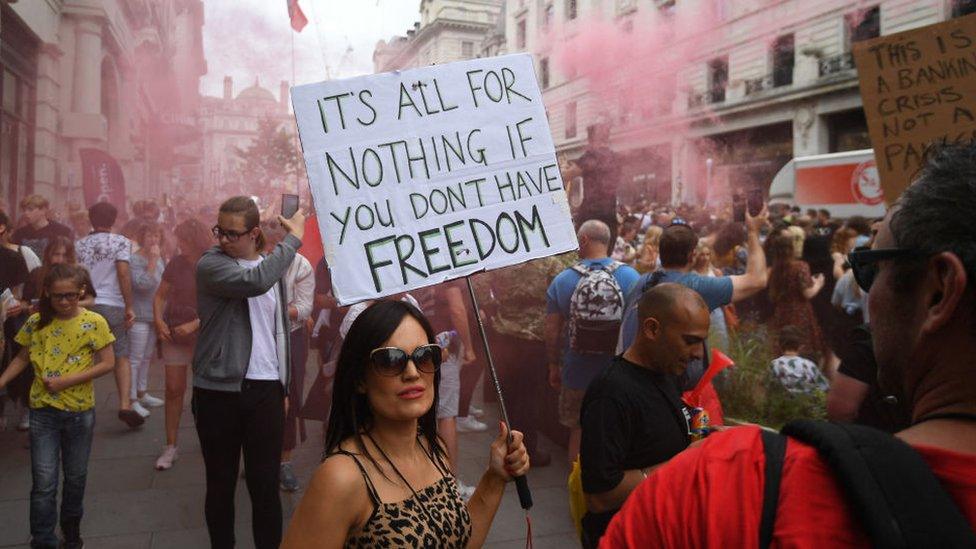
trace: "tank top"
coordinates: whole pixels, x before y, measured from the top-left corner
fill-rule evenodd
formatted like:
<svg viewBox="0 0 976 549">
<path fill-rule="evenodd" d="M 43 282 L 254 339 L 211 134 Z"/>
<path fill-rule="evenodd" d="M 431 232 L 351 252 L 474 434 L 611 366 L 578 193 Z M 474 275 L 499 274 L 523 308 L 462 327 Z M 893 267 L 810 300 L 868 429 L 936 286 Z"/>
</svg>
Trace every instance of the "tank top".
<svg viewBox="0 0 976 549">
<path fill-rule="evenodd" d="M 367 472 L 357 456 L 344 450 L 334 453 L 351 457 L 359 469 L 374 507 L 373 512 L 364 524 L 349 535 L 344 546 L 348 548 L 387 547 L 461 548 L 466 547 L 471 537 L 471 520 L 466 506 L 460 496 L 455 478 L 448 472 L 446 467 L 420 444 L 422 449 L 442 476 L 440 480 L 416 492 L 404 500 L 393 503 L 385 503 L 380 500 L 378 493 Z"/>
</svg>

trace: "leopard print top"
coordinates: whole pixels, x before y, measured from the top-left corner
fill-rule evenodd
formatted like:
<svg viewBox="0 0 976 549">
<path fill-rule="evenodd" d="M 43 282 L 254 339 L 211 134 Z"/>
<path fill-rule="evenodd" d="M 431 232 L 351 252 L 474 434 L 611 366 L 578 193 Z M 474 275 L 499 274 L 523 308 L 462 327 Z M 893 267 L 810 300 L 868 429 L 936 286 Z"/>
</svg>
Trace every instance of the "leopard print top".
<svg viewBox="0 0 976 549">
<path fill-rule="evenodd" d="M 442 474 L 442 478 L 433 484 L 417 491 L 415 495 L 396 503 L 385 503 L 381 501 L 376 490 L 365 469 L 356 456 L 343 450 L 338 453 L 351 457 L 359 468 L 374 506 L 374 511 L 366 522 L 357 530 L 351 533 L 345 544 L 346 548 L 398 548 L 402 547 L 425 548 L 462 548 L 467 546 L 472 534 L 471 520 L 466 506 L 460 496 L 456 480 L 432 459 L 435 465 Z"/>
</svg>

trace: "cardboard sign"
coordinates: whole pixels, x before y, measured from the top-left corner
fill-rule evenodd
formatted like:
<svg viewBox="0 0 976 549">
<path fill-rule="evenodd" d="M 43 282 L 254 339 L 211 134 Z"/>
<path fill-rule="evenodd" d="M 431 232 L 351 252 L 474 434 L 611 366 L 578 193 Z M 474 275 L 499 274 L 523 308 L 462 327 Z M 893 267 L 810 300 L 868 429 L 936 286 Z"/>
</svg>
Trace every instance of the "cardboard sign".
<svg viewBox="0 0 976 549">
<path fill-rule="evenodd" d="M 972 141 L 976 134 L 976 14 L 937 24 L 855 44 L 853 52 L 858 71 L 865 113 L 886 203 L 891 204 L 911 182 L 922 164 L 926 148 L 932 143 L 944 140 L 953 143 Z"/>
<path fill-rule="evenodd" d="M 578 245 L 530 55 L 516 54 L 293 87 L 291 94 L 325 255 L 331 271 L 335 297 L 344 305 L 419 288 L 485 270 L 494 269 L 576 249 Z"/>
</svg>

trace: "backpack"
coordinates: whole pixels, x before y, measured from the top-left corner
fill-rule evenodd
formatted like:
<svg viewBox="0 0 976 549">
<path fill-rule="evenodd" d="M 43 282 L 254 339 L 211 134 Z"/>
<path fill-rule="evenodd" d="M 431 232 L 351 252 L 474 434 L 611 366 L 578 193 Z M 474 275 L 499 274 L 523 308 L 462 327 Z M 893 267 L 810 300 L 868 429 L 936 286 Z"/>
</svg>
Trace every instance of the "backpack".
<svg viewBox="0 0 976 549">
<path fill-rule="evenodd" d="M 623 264 L 615 260 L 606 266 L 595 264 L 588 267 L 581 262 L 570 267 L 581 276 L 571 296 L 568 334 L 571 348 L 574 352 L 582 354 L 613 354 L 622 322 L 625 305 L 625 300 L 622 289 L 613 274 Z"/>
<path fill-rule="evenodd" d="M 789 422 L 782 430 L 782 435 L 763 430 L 762 434 L 766 465 L 759 547 L 763 549 L 771 545 L 787 438 L 792 437 L 815 447 L 831 468 L 874 547 L 887 548 L 943 547 L 948 548 L 976 547 L 976 533 L 919 454 L 909 445 L 887 433 L 867 426 L 806 420 Z"/>
</svg>

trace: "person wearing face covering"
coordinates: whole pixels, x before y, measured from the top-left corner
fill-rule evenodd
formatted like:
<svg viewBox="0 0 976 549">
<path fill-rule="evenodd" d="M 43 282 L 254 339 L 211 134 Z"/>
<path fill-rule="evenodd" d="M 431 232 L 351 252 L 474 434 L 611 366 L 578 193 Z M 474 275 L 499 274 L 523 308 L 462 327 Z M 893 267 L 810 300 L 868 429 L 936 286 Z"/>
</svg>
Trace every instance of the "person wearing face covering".
<svg viewBox="0 0 976 549">
<path fill-rule="evenodd" d="M 638 303 L 639 332 L 631 346 L 621 355 L 615 357 L 608 368 L 590 384 L 583 399 L 580 417 L 582 430 L 580 456 L 582 486 L 588 512 L 582 518 L 582 543 L 584 547 L 596 547 L 608 524 L 629 495 L 651 470 L 666 462 L 687 447 L 691 441 L 691 411 L 682 401 L 677 381 L 691 361 L 702 361 L 710 324 L 708 306 L 696 291 L 674 283 L 662 283 L 645 292 Z"/>
</svg>

